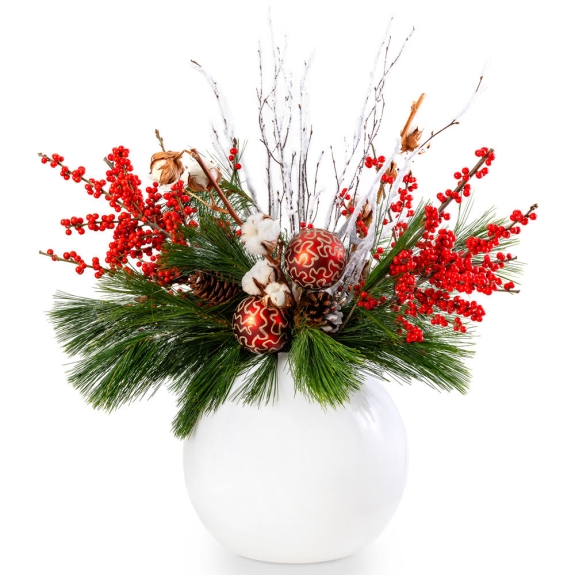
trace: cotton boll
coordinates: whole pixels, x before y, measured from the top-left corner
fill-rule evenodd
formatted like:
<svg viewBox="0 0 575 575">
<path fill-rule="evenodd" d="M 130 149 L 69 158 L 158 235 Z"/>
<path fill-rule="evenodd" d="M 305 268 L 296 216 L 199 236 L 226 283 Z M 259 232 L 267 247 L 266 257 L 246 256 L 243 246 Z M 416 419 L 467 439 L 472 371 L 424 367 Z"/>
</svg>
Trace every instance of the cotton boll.
<svg viewBox="0 0 575 575">
<path fill-rule="evenodd" d="M 280 232 L 280 227 L 279 223 L 269 216 L 261 213 L 250 215 L 242 227 L 242 235 L 241 240 L 244 244 L 248 252 L 254 255 L 264 255 L 271 252 L 276 248 L 278 239 Z"/>
<path fill-rule="evenodd" d="M 150 175 L 153 181 L 155 181 L 163 185 L 169 185 L 178 181 L 184 172 L 184 167 L 181 160 L 182 152 L 159 152 L 154 154 L 151 159 L 150 168 Z"/>
<path fill-rule="evenodd" d="M 263 295 L 262 291 L 270 282 L 274 282 L 277 276 L 277 273 L 274 267 L 269 264 L 266 260 L 260 260 L 246 273 L 242 279 L 242 287 L 244 291 L 250 295 L 259 296 Z"/>
<path fill-rule="evenodd" d="M 214 187 L 198 162 L 188 153 L 183 159 L 185 170 L 188 177 L 187 183 L 192 190 L 198 192 L 210 190 Z M 204 163 L 214 180 L 219 183 L 222 177 L 221 171 L 219 169 L 213 161 L 207 159 L 203 159 Z"/>
<path fill-rule="evenodd" d="M 151 174 L 151 179 L 156 182 L 160 182 L 162 174 L 162 169 L 165 164 L 165 160 L 161 160 L 152 164 L 151 169 L 150 176 Z"/>
<path fill-rule="evenodd" d="M 269 307 L 285 308 L 290 307 L 295 303 L 289 287 L 285 283 L 273 282 L 266 287 L 264 296 L 262 300 L 265 305 Z"/>
</svg>

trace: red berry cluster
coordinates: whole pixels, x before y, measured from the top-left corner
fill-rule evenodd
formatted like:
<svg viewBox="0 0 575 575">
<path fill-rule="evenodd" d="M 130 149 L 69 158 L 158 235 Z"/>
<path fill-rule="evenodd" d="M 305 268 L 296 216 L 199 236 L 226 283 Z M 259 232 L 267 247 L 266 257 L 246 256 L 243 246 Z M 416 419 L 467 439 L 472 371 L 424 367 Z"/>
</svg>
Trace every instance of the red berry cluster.
<svg viewBox="0 0 575 575">
<path fill-rule="evenodd" d="M 411 173 L 403 177 L 403 183 L 406 184 L 405 188 L 398 188 L 399 200 L 398 200 L 390 205 L 390 211 L 399 215 L 406 209 L 408 210 L 406 216 L 410 217 L 414 215 L 412 207 L 413 196 L 411 192 L 415 191 L 418 187 L 417 180 Z"/>
<path fill-rule="evenodd" d="M 475 151 L 476 156 L 482 158 L 481 165 L 476 166 L 472 171 L 467 167 L 460 168 L 462 169 L 454 173 L 454 177 L 457 181 L 457 187 L 453 190 L 449 189 L 442 193 L 437 194 L 438 200 L 443 203 L 453 200 L 457 203 L 461 203 L 463 197 L 469 197 L 471 193 L 471 186 L 468 182 L 474 174 L 476 178 L 481 179 L 489 173 L 488 166 L 490 166 L 495 159 L 495 154 L 487 148 L 483 147 Z"/>
<path fill-rule="evenodd" d="M 46 163 L 50 162 L 50 167 L 55 168 L 59 165 L 64 161 L 64 157 L 59 155 L 55 153 L 51 155 L 51 159 L 47 156 L 43 155 L 41 159 L 42 164 L 48 164 Z"/>
<path fill-rule="evenodd" d="M 497 274 L 513 256 L 499 252 L 494 259 L 489 255 L 499 244 L 500 238 L 508 238 L 520 229 L 515 223 L 526 225 L 530 219 L 535 219 L 534 206 L 526 214 L 516 209 L 510 217 L 511 223 L 507 227 L 496 224 L 488 224 L 485 236 L 467 238 L 464 250 L 456 249 L 456 238 L 453 231 L 440 227 L 442 222 L 450 219 L 449 214 L 445 212 L 446 202 L 454 200 L 458 203 L 469 194 L 470 187 L 468 181 L 474 175 L 481 178 L 488 173 L 487 168 L 495 158 L 493 152 L 484 147 L 474 152 L 482 160 L 471 170 L 464 168 L 453 175 L 458 181 L 458 187 L 437 196 L 442 203 L 440 207 L 426 206 L 421 236 L 413 249 L 403 249 L 394 258 L 390 265 L 389 274 L 396 278 L 394 287 L 395 295 L 391 311 L 403 312 L 397 317 L 402 329 L 406 330 L 408 341 L 421 341 L 422 334 L 403 317 L 432 316 L 430 324 L 444 326 L 450 325 L 444 314 L 457 316 L 453 322 L 453 329 L 462 332 L 467 331 L 460 318 L 467 318 L 472 321 L 481 322 L 485 314 L 484 308 L 475 301 L 467 301 L 457 294 L 470 294 L 477 292 L 489 295 L 497 291 L 511 290 L 515 287 L 512 281 L 505 283 Z M 425 282 L 432 284 L 426 290 L 418 287 Z M 403 207 L 407 207 L 408 196 L 405 194 Z M 482 253 L 483 259 L 477 258 Z"/>
<path fill-rule="evenodd" d="M 422 342 L 424 338 L 423 335 L 423 331 L 417 326 L 409 322 L 404 316 L 398 315 L 395 320 L 401 325 L 398 329 L 398 333 L 402 334 L 405 329 L 406 335 L 406 342 L 410 343 L 417 342 Z"/>
<path fill-rule="evenodd" d="M 235 170 L 239 170 L 243 167 L 242 166 L 239 162 L 236 161 L 239 151 L 237 148 L 233 147 L 229 150 L 229 154 L 228 158 L 230 162 L 233 162 L 233 166 Z"/>
<path fill-rule="evenodd" d="M 362 281 L 354 286 L 354 291 L 357 298 L 357 305 L 369 311 L 381 305 L 386 302 L 387 298 L 384 296 L 379 297 L 381 298 L 376 298 L 367 292 L 363 290 L 364 284 L 365 286 L 365 281 Z"/>
<path fill-rule="evenodd" d="M 55 254 L 53 249 L 48 249 L 45 255 L 50 256 L 53 261 L 66 261 L 70 263 L 76 264 L 75 271 L 81 275 L 88 266 L 96 271 L 96 277 L 101 277 L 103 270 L 99 262 L 99 258 L 96 257 L 92 258 L 92 266 L 88 265 L 76 251 L 64 252 L 62 257 L 60 257 Z"/>
<path fill-rule="evenodd" d="M 386 160 L 385 156 L 373 157 L 367 156 L 364 164 L 367 169 L 374 168 L 378 170 L 382 168 Z M 384 184 L 393 184 L 395 177 L 390 173 L 384 173 L 381 178 L 381 182 Z"/>
<path fill-rule="evenodd" d="M 192 198 L 186 190 L 182 181 L 176 182 L 169 192 L 161 193 L 157 182 L 146 188 L 146 198 L 141 190 L 141 179 L 134 174 L 127 147 L 118 146 L 106 157 L 110 167 L 106 172 L 106 180 L 85 179 L 85 169 L 81 167 L 71 172 L 63 163 L 64 158 L 57 153 L 51 156 L 41 155 L 41 161 L 45 164 L 49 162 L 52 167 L 61 166 L 61 176 L 76 182 L 84 181 L 87 193 L 98 199 L 102 194 L 115 213 L 107 215 L 89 214 L 84 218 L 75 216 L 61 220 L 61 225 L 65 227 L 67 236 L 74 230 L 82 236 L 86 229 L 93 231 L 113 230 L 113 239 L 106 254 L 105 261 L 110 269 L 128 269 L 129 260 L 134 260 L 144 275 L 161 284 L 169 283 L 179 276 L 178 270 L 168 270 L 160 269 L 158 260 L 165 241 L 181 242 L 180 225 L 198 226 L 192 218 L 198 209 L 192 204 Z M 82 259 L 78 264 L 78 268 L 93 267 L 96 277 L 100 277 L 108 270 L 99 264 L 96 257 L 92 266 L 86 266 Z M 77 256 L 69 255 L 75 261 Z"/>
<path fill-rule="evenodd" d="M 341 215 L 346 216 L 354 212 L 354 207 L 349 205 L 346 209 L 345 201 L 351 201 L 351 196 L 348 191 L 348 188 L 343 188 L 339 195 L 339 205 L 341 209 Z"/>
<path fill-rule="evenodd" d="M 380 156 L 376 158 L 375 157 L 373 158 L 367 155 L 364 166 L 369 169 L 373 167 L 375 167 L 378 171 L 382 167 L 386 160 L 385 156 Z"/>
<path fill-rule="evenodd" d="M 312 223 L 307 223 L 303 221 L 301 222 L 300 223 L 300 228 L 301 230 L 308 229 L 312 229 L 314 228 L 314 224 Z"/>
<path fill-rule="evenodd" d="M 356 231 L 359 236 L 359 237 L 363 238 L 367 236 L 368 232 L 368 228 L 363 219 L 358 218 L 356 222 Z"/>
<path fill-rule="evenodd" d="M 373 254 L 374 259 L 379 260 L 384 253 L 384 251 L 385 251 L 383 247 L 379 246 L 380 247 L 377 247 Z"/>
<path fill-rule="evenodd" d="M 64 157 L 56 153 L 51 155 L 51 159 L 44 155 L 42 155 L 41 160 L 42 163 L 47 164 L 49 161 L 52 168 L 61 167 L 60 175 L 66 180 L 72 179 L 74 182 L 78 183 L 82 180 L 86 170 L 83 166 L 78 167 L 76 170 L 70 171 L 67 166 L 63 165 Z"/>
</svg>

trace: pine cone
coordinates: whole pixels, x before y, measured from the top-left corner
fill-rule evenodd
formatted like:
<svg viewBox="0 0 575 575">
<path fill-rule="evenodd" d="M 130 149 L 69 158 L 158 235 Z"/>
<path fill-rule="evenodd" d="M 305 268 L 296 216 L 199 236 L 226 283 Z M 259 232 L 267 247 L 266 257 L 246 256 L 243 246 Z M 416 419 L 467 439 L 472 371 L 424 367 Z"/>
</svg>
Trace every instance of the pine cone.
<svg viewBox="0 0 575 575">
<path fill-rule="evenodd" d="M 198 271 L 189 276 L 188 280 L 192 293 L 197 297 L 213 303 L 220 304 L 226 303 L 235 297 L 241 291 L 241 287 L 237 284 L 207 272 Z"/>
<path fill-rule="evenodd" d="M 305 317 L 310 324 L 318 326 L 324 331 L 334 333 L 341 327 L 343 313 L 340 310 L 340 305 L 337 297 L 325 291 L 319 291 L 315 292 L 311 291 L 302 296 L 300 300 L 300 306 Z"/>
</svg>

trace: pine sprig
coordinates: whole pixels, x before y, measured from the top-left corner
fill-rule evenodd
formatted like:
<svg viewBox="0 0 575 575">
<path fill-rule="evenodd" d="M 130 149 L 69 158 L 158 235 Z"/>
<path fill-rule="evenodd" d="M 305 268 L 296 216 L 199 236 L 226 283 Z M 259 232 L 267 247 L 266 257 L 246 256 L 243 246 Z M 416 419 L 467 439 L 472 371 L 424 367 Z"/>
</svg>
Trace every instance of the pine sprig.
<svg viewBox="0 0 575 575">
<path fill-rule="evenodd" d="M 339 341 L 331 337 L 319 328 L 304 327 L 294 338 L 289 354 L 289 366 L 294 379 L 295 387 L 297 391 L 325 406 L 335 406 L 343 404 L 349 400 L 351 393 L 359 389 L 362 381 L 360 369 L 364 359 L 359 351 L 350 346 L 344 345 Z"/>
<path fill-rule="evenodd" d="M 185 387 L 182 386 L 182 377 L 179 378 L 178 387 L 184 387 L 178 402 L 179 410 L 173 422 L 173 432 L 177 437 L 184 438 L 190 434 L 202 415 L 215 411 L 227 398 L 237 377 L 254 363 L 254 355 L 240 346 L 233 338 L 229 345 L 222 345 L 220 349 L 208 356 L 203 356 L 203 363 L 201 369 L 197 369 Z"/>
<path fill-rule="evenodd" d="M 368 311 L 362 310 L 344 332 L 335 336 L 336 340 L 347 347 L 355 350 L 363 356 L 366 361 L 364 368 L 383 380 L 390 376 L 405 383 L 419 380 L 436 389 L 449 390 L 454 389 L 466 393 L 470 380 L 470 373 L 464 361 L 472 356 L 470 334 L 457 332 L 444 328 L 432 326 L 425 322 L 413 320 L 424 332 L 424 341 L 408 343 L 394 333 L 397 327 L 395 315 L 384 308 Z"/>
<path fill-rule="evenodd" d="M 252 370 L 246 377 L 244 382 L 232 396 L 232 400 L 235 400 L 252 405 L 259 405 L 268 403 L 276 398 L 278 381 L 277 377 L 278 355 L 276 354 L 259 355 L 255 361 Z"/>
<path fill-rule="evenodd" d="M 99 288 L 109 296 L 106 300 L 83 298 L 58 293 L 50 317 L 55 328 L 57 338 L 69 355 L 80 356 L 69 374 L 70 381 L 94 407 L 111 410 L 153 391 L 163 383 L 177 381 L 202 366 L 204 355 L 235 343 L 229 321 L 231 311 L 225 312 L 226 306 L 215 306 L 209 313 L 190 298 L 172 295 L 166 290 L 148 282 L 140 276 L 118 272 L 102 281 Z"/>
<path fill-rule="evenodd" d="M 219 275 L 240 283 L 244 275 L 255 263 L 254 257 L 247 253 L 235 232 L 235 226 L 226 218 L 214 218 L 212 213 L 203 208 L 199 212 L 199 228 L 189 227 L 182 228 L 182 234 L 186 242 L 185 244 L 173 243 L 166 245 L 162 252 L 161 265 L 166 268 L 177 268 L 182 275 L 188 275 L 196 271 L 211 271 Z"/>
<path fill-rule="evenodd" d="M 371 271 L 365 283 L 364 288 L 368 291 L 389 277 L 389 269 L 394 259 L 402 250 L 413 248 L 421 236 L 425 213 L 425 204 L 421 203 L 418 207 L 410 221 L 409 225 L 403 234 L 395 240 L 395 245 L 386 252 L 385 256 L 380 259 L 378 263 Z"/>
</svg>

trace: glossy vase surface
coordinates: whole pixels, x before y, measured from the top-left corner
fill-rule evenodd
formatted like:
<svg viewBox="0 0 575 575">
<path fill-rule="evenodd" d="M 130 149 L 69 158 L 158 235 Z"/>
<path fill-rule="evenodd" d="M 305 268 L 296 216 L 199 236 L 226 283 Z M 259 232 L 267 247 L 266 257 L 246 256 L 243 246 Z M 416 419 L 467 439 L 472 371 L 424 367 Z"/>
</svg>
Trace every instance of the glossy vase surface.
<svg viewBox="0 0 575 575">
<path fill-rule="evenodd" d="M 380 381 L 368 375 L 364 384 L 345 407 L 325 409 L 295 392 L 286 354 L 281 353 L 278 362 L 278 392 L 275 402 L 259 406 L 244 406 L 228 400 L 214 413 L 201 419 L 193 433 L 184 443 L 184 471 L 189 496 L 202 523 L 226 548 L 246 557 L 264 561 L 288 563 L 306 563 L 333 560 L 350 555 L 378 536 L 384 529 L 397 508 L 405 486 L 408 455 L 404 426 L 396 407 Z"/>
</svg>

